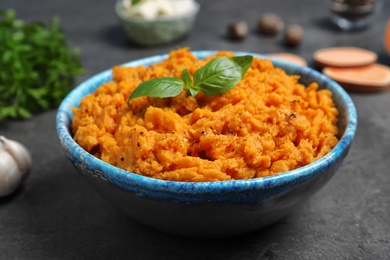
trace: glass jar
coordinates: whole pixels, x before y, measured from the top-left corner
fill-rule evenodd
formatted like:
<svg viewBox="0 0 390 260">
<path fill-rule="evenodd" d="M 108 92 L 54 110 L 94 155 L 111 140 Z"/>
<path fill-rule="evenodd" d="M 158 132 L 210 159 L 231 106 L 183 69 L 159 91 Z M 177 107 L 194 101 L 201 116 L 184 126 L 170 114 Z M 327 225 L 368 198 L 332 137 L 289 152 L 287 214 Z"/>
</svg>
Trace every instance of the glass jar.
<svg viewBox="0 0 390 260">
<path fill-rule="evenodd" d="M 331 19 L 335 25 L 344 30 L 348 30 L 361 29 L 366 27 L 371 24 L 375 14 L 379 12 L 383 4 L 383 0 L 330 0 Z"/>
</svg>

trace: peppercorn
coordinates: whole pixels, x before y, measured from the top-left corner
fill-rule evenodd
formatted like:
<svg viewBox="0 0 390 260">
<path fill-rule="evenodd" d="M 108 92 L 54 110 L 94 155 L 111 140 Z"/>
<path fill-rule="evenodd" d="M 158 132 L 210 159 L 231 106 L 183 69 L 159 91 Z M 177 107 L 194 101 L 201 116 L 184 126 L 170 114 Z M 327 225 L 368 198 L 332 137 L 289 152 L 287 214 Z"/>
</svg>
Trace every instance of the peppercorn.
<svg viewBox="0 0 390 260">
<path fill-rule="evenodd" d="M 282 20 L 279 16 L 275 14 L 270 13 L 262 16 L 259 21 L 258 25 L 258 29 L 260 33 L 268 35 L 274 35 L 276 34 L 283 29 L 284 25 L 283 21 Z"/>
<path fill-rule="evenodd" d="M 234 40 L 240 40 L 244 39 L 247 35 L 249 30 L 248 29 L 247 23 L 244 21 L 236 21 L 238 22 L 233 22 L 229 24 L 228 29 L 228 37 Z"/>
<path fill-rule="evenodd" d="M 304 31 L 302 27 L 298 25 L 290 25 L 286 30 L 284 36 L 284 41 L 286 45 L 291 46 L 296 46 L 300 44 L 302 42 L 304 34 Z"/>
</svg>

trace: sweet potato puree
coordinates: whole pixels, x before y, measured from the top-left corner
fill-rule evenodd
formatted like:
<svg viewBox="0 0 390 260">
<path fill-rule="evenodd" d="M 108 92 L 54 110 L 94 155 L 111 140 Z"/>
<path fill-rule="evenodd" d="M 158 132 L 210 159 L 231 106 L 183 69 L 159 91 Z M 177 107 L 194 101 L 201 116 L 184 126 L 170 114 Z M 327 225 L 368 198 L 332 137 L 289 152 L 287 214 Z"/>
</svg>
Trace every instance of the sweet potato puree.
<svg viewBox="0 0 390 260">
<path fill-rule="evenodd" d="M 187 68 L 191 75 L 200 67 L 205 65 L 212 57 L 200 61 L 185 48 L 172 51 L 168 59 L 148 67 L 129 67 L 117 66 L 113 68 L 113 81 L 102 84 L 95 92 L 83 98 L 79 107 L 73 109 L 74 115 L 72 126 L 75 141 L 90 153 L 106 162 L 131 172 L 159 179 L 178 181 L 215 181 L 263 177 L 291 170 L 308 164 L 327 154 L 337 143 L 337 121 L 338 113 L 329 90 L 319 90 L 316 82 L 306 87 L 298 82 L 299 76 L 289 76 L 282 70 L 273 66 L 270 60 L 255 58 L 242 81 L 224 95 L 209 97 L 199 93 L 196 97 L 186 96 L 185 90 L 177 97 L 163 99 L 144 97 L 133 99 L 128 107 L 127 100 L 132 91 L 142 82 L 157 77 L 181 77 L 182 69 Z M 233 56 L 234 54 L 227 52 L 219 52 L 216 56 Z"/>
</svg>

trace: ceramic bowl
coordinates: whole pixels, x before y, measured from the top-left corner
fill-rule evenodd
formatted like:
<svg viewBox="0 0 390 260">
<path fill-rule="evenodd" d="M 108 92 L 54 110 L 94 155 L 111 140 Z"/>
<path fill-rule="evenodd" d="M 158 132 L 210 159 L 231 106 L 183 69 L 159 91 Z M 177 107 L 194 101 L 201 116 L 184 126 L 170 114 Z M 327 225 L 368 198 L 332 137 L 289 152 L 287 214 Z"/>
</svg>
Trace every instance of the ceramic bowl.
<svg viewBox="0 0 390 260">
<path fill-rule="evenodd" d="M 73 140 L 70 128 L 73 115 L 71 108 L 78 106 L 82 98 L 93 91 L 104 82 L 112 80 L 111 70 L 105 71 L 89 79 L 77 87 L 64 99 L 57 112 L 56 123 L 58 136 L 68 158 L 80 171 L 85 178 L 106 198 L 132 218 L 146 225 L 161 231 L 181 236 L 197 238 L 214 238 L 234 236 L 254 231 L 271 224 L 289 215 L 327 183 L 337 171 L 349 151 L 356 130 L 357 116 L 353 102 L 345 91 L 338 84 L 314 70 L 277 59 L 271 58 L 275 66 L 283 68 L 288 74 L 297 74 L 301 76 L 301 82 L 305 85 L 314 81 L 319 82 L 320 88 L 330 89 L 333 93 L 334 100 L 339 110 L 339 119 L 340 141 L 329 153 L 322 158 L 306 166 L 270 177 L 252 179 L 214 182 L 176 182 L 155 179 L 139 175 L 117 168 L 98 159 L 84 150 Z M 159 55 L 123 64 L 127 66 L 149 65 L 165 59 L 168 55 Z M 193 51 L 194 55 L 201 59 L 213 54 L 213 51 Z M 237 55 L 252 55 L 258 57 L 265 57 L 259 54 L 238 52 Z"/>
<path fill-rule="evenodd" d="M 136 44 L 148 46 L 165 44 L 179 39 L 185 36 L 189 32 L 192 27 L 200 8 L 198 3 L 195 2 L 195 8 L 188 14 L 171 17 L 161 17 L 151 20 L 146 20 L 140 17 L 137 17 L 126 15 L 122 7 L 122 0 L 118 0 L 115 6 L 115 12 L 123 28 L 130 40 Z"/>
</svg>

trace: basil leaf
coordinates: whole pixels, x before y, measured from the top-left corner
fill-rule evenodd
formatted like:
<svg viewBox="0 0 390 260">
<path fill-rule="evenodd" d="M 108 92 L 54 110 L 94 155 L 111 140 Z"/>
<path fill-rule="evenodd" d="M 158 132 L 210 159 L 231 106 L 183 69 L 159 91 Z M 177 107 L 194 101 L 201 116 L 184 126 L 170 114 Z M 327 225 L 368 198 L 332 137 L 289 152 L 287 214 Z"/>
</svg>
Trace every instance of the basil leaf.
<svg viewBox="0 0 390 260">
<path fill-rule="evenodd" d="M 233 57 L 219 57 L 215 58 L 210 61 L 203 67 L 196 71 L 194 75 L 194 85 L 200 89 L 205 95 L 210 96 L 214 96 L 226 93 L 226 92 L 234 87 L 242 78 L 250 66 L 252 62 L 253 58 L 252 56 L 237 56 Z"/>
<path fill-rule="evenodd" d="M 182 71 L 182 76 L 181 76 L 184 83 L 184 87 L 187 89 L 190 89 L 192 86 L 192 80 L 191 76 L 186 68 Z"/>
<path fill-rule="evenodd" d="M 167 77 L 165 78 L 157 78 L 147 81 L 143 82 L 133 91 L 128 100 L 128 103 L 131 99 L 143 96 L 156 97 L 163 98 L 176 96 L 180 94 L 184 87 L 184 83 L 178 78 L 172 77 Z"/>
<path fill-rule="evenodd" d="M 253 57 L 251 56 L 237 56 L 233 57 L 221 57 L 215 58 L 210 61 L 203 67 L 196 71 L 194 77 L 194 83 L 190 74 L 186 68 L 182 71 L 181 79 L 175 77 L 157 78 L 141 83 L 132 93 L 128 99 L 128 105 L 131 99 L 143 96 L 156 97 L 160 98 L 173 97 L 179 95 L 183 89 L 187 89 L 187 95 L 196 96 L 200 90 L 207 96 L 214 96 L 226 93 L 226 92 L 234 87 L 242 78 L 252 63 Z"/>
<path fill-rule="evenodd" d="M 187 96 L 191 95 L 191 96 L 195 97 L 198 94 L 199 90 L 197 87 L 193 86 L 193 84 L 191 76 L 186 68 L 182 71 L 182 79 L 184 83 L 184 87 L 187 91 Z"/>
<path fill-rule="evenodd" d="M 199 90 L 194 88 L 189 88 L 188 91 L 191 95 L 192 96 L 194 97 L 198 94 Z"/>
</svg>

